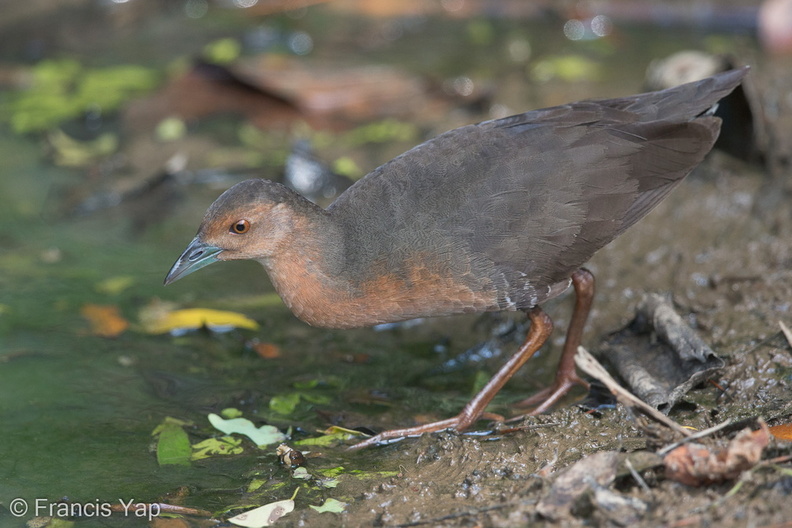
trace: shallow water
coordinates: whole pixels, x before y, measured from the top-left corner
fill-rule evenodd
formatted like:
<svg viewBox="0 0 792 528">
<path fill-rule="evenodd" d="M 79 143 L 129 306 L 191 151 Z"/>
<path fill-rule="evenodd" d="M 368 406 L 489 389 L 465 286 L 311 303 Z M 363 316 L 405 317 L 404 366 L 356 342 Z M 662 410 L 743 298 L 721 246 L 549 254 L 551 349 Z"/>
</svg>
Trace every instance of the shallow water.
<svg viewBox="0 0 792 528">
<path fill-rule="evenodd" d="M 213 434 L 205 415 L 233 406 L 249 417 L 294 430 L 296 439 L 311 437 L 330 423 L 378 428 L 411 423 L 417 417 L 447 417 L 456 412 L 503 359 L 495 357 L 441 375 L 432 370 L 490 336 L 500 319 L 461 317 L 383 331 L 368 329 L 340 332 L 311 328 L 296 320 L 275 298 L 261 269 L 254 263 L 217 264 L 164 289 L 164 274 L 192 237 L 205 208 L 223 188 L 243 177 L 232 175 L 215 184 L 178 186 L 149 208 L 147 196 L 84 216 L 69 214 L 73 190 L 86 194 L 117 176 L 97 163 L 78 169 L 54 166 L 42 134 L 16 135 L 2 126 L 0 134 L 0 446 L 0 525 L 23 526 L 34 512 L 36 498 L 45 506 L 65 497 L 76 503 L 134 501 L 163 502 L 181 486 L 189 489 L 181 504 L 214 512 L 288 498 L 301 483 L 291 478 L 270 449 L 258 451 L 249 445 L 243 456 L 211 458 L 185 467 L 157 465 L 151 432 L 169 415 L 196 424 L 188 429 L 193 443 Z M 253 17 L 236 10 L 213 8 L 200 19 L 189 19 L 183 10 L 190 2 L 166 9 L 135 2 L 138 9 L 91 19 L 93 6 L 22 14 L 17 29 L 6 32 L 5 64 L 29 64 L 33 59 L 69 56 L 89 65 L 142 64 L 163 73 L 219 37 L 260 35 L 262 28 L 285 35 L 303 31 L 313 39 L 312 60 L 395 65 L 441 86 L 469 82 L 490 96 L 477 105 L 453 104 L 428 116 L 413 116 L 421 131 L 414 137 L 347 148 L 331 141 L 344 133 L 335 131 L 319 153 L 330 158 L 350 154 L 365 172 L 435 133 L 507 110 L 514 112 L 582 98 L 623 95 L 640 91 L 647 61 L 690 46 L 742 53 L 751 43 L 747 37 L 674 27 L 658 30 L 619 22 L 610 38 L 575 43 L 563 37 L 563 20 L 425 16 L 382 19 L 317 5 L 295 14 Z M 588 335 L 591 341 L 630 317 L 631 295 L 645 284 L 698 298 L 693 273 L 686 258 L 671 272 L 680 226 L 664 232 L 662 215 L 690 217 L 690 209 L 660 209 L 639 235 L 625 238 L 594 261 L 605 286 Z M 329 496 L 350 502 L 367 498 L 377 471 L 401 472 L 418 450 L 442 449 L 423 443 L 349 454 L 336 447 L 320 449 L 324 456 L 311 462 L 311 469 L 345 468 L 364 472 L 332 490 L 305 489 L 296 501 L 303 510 Z M 187 136 L 167 147 L 150 140 L 151 131 L 125 130 L 120 152 L 127 157 L 146 152 L 164 160 L 179 149 L 191 152 L 191 169 L 211 166 L 210 149 L 234 160 L 251 153 L 237 138 L 242 119 L 223 116 L 189 124 Z M 220 335 L 201 330 L 179 338 L 142 332 L 138 314 L 157 299 L 191 307 L 209 307 L 240 311 L 261 323 L 260 331 L 237 330 Z M 132 326 L 114 340 L 92 335 L 79 310 L 88 303 L 115 306 Z M 496 400 L 495 411 L 508 412 L 507 403 L 543 385 L 552 372 L 549 349 Z M 759 174 L 740 179 L 732 174 L 725 181 L 699 180 L 687 188 L 691 194 L 723 197 L 724 188 L 749 196 L 757 190 Z M 762 225 L 741 220 L 751 212 L 734 199 L 717 236 L 726 241 L 737 223 L 744 239 L 760 236 Z M 559 78 L 556 59 L 575 55 L 593 73 L 572 83 Z M 668 253 L 658 253 L 653 272 L 623 272 L 624 261 L 671 243 Z M 306 393 L 292 414 L 280 415 L 269 408 L 270 399 L 297 391 Z M 254 338 L 276 345 L 283 355 L 263 360 L 245 344 Z M 753 327 L 734 336 L 711 314 L 718 344 L 746 340 Z M 371 522 L 370 506 L 360 505 L 343 521 L 353 525 Z M 549 306 L 560 329 L 568 316 L 568 298 Z M 15 497 L 24 498 L 32 509 L 18 519 L 6 511 Z M 265 132 L 280 151 L 289 147 L 290 132 Z M 115 292 L 101 289 L 104 280 L 123 277 L 130 285 Z M 139 525 L 139 519 L 100 520 L 88 517 L 77 526 L 106 522 Z M 254 478 L 267 482 L 257 496 L 244 493 Z M 269 159 L 260 174 L 277 178 L 280 169 Z M 79 30 L 49 31 L 63 17 Z M 102 117 L 102 130 L 120 127 L 113 115 Z M 537 80 L 535 67 L 543 59 L 550 77 Z M 32 39 L 19 34 L 26 26 L 40 28 Z M 515 334 L 501 345 L 510 352 L 520 337 Z M 321 523 L 317 514 L 303 513 L 309 523 Z M 691 229 L 703 245 L 710 236 Z M 72 122 L 69 129 L 84 132 L 82 122 Z M 444 496 L 434 489 L 425 501 Z M 454 487 L 457 474 L 443 476 Z M 153 162 L 142 171 L 162 168 Z M 149 150 L 131 148 L 143 142 Z"/>
</svg>

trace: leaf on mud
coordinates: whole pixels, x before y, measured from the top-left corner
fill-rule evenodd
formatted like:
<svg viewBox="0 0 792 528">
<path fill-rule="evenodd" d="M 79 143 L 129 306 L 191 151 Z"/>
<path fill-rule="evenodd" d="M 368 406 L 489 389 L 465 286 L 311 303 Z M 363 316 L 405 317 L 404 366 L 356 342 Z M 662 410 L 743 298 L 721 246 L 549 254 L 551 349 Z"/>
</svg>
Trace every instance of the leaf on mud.
<svg viewBox="0 0 792 528">
<path fill-rule="evenodd" d="M 556 479 L 546 496 L 541 499 L 537 506 L 537 511 L 543 516 L 551 520 L 555 520 L 567 517 L 579 497 L 591 490 L 594 485 L 608 486 L 616 479 L 618 465 L 624 456 L 614 451 L 603 451 L 585 457 L 562 472 Z"/>
<path fill-rule="evenodd" d="M 244 418 L 237 418 L 226 420 L 219 416 L 213 413 L 208 415 L 209 422 L 217 429 L 226 434 L 238 433 L 247 436 L 258 446 L 268 445 L 282 442 L 286 440 L 286 436 L 278 430 L 275 426 L 269 425 L 264 425 L 260 427 L 256 427 L 251 421 Z"/>
<path fill-rule="evenodd" d="M 156 450 L 157 454 L 157 460 L 160 466 L 167 465 L 178 465 L 189 466 L 192 452 L 187 433 L 183 430 L 182 426 L 188 423 L 168 417 L 152 432 L 152 435 L 158 435 L 157 446 Z"/>
<path fill-rule="evenodd" d="M 204 327 L 216 332 L 229 331 L 234 328 L 242 328 L 256 330 L 260 327 L 258 323 L 242 314 L 236 312 L 199 308 L 168 311 L 162 310 L 155 314 L 149 313 L 141 314 L 141 321 L 146 332 L 153 334 L 171 333 L 175 335 L 181 335 L 191 330 L 195 330 Z"/>
<path fill-rule="evenodd" d="M 102 337 L 111 338 L 117 337 L 129 327 L 129 322 L 121 316 L 117 306 L 109 305 L 85 304 L 80 310 L 81 316 L 88 321 L 91 327 L 91 334 Z"/>
<path fill-rule="evenodd" d="M 770 427 L 769 428 L 770 433 L 777 439 L 787 441 L 792 441 L 792 424 L 782 424 Z"/>
<path fill-rule="evenodd" d="M 224 436 L 217 438 L 210 438 L 192 445 L 193 452 L 190 458 L 194 461 L 204 459 L 216 455 L 226 455 L 241 454 L 245 449 L 241 446 L 242 440 L 229 436 Z"/>
<path fill-rule="evenodd" d="M 673 480 L 692 486 L 700 486 L 735 479 L 744 471 L 749 470 L 759 462 L 764 448 L 768 445 L 770 438 L 770 430 L 764 422 L 760 422 L 761 428 L 756 431 L 746 429 L 737 434 L 734 439 L 730 441 L 726 448 L 714 451 L 700 444 L 685 444 L 668 453 L 664 460 L 666 477 Z"/>
<path fill-rule="evenodd" d="M 294 510 L 295 504 L 292 499 L 273 502 L 248 511 L 231 518 L 227 521 L 240 526 L 250 528 L 258 528 L 270 526 L 280 518 Z"/>
<path fill-rule="evenodd" d="M 342 502 L 332 498 L 328 498 L 321 506 L 310 505 L 310 508 L 320 513 L 330 512 L 333 513 L 341 513 L 346 509 L 347 503 Z"/>
</svg>

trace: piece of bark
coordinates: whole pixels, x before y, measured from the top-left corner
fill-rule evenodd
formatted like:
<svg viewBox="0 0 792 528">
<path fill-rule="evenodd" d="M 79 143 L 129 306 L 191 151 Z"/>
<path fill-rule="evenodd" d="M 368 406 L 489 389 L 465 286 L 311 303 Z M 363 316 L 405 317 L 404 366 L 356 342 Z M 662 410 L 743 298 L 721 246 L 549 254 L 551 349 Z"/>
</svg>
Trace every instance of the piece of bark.
<svg viewBox="0 0 792 528">
<path fill-rule="evenodd" d="M 635 319 L 624 328 L 610 335 L 598 352 L 598 357 L 608 361 L 625 383 L 631 392 L 660 411 L 667 414 L 692 388 L 714 374 L 724 363 L 682 318 L 674 310 L 670 302 L 660 295 L 650 294 L 645 296 L 638 307 Z"/>
</svg>

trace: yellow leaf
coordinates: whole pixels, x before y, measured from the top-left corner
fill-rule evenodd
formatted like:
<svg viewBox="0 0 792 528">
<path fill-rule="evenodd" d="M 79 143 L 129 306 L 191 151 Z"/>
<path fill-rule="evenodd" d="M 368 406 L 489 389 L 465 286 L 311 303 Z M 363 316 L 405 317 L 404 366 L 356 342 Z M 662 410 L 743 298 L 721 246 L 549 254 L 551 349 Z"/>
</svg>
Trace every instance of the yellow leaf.
<svg viewBox="0 0 792 528">
<path fill-rule="evenodd" d="M 214 331 L 224 331 L 234 328 L 242 328 L 255 330 L 260 327 L 255 321 L 237 312 L 197 308 L 168 311 L 163 312 L 157 317 L 142 322 L 147 333 L 158 334 L 170 332 L 175 333 L 206 327 Z"/>
<path fill-rule="evenodd" d="M 91 327 L 91 333 L 98 336 L 111 338 L 116 337 L 125 331 L 129 325 L 128 321 L 121 316 L 117 307 L 110 305 L 106 305 L 86 304 L 81 308 L 80 313 L 89 323 Z"/>
</svg>

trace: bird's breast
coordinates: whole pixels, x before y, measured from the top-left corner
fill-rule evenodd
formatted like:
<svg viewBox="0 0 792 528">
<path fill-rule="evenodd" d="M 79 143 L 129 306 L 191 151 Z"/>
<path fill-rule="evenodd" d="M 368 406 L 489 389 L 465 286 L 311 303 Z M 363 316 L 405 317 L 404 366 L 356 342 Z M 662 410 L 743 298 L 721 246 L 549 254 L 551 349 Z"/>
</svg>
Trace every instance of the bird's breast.
<svg viewBox="0 0 792 528">
<path fill-rule="evenodd" d="M 303 321 L 314 326 L 337 328 L 360 327 L 421 317 L 428 317 L 508 309 L 503 303 L 503 296 L 488 278 L 474 277 L 470 270 L 450 270 L 447 266 L 420 255 L 413 255 L 398 263 L 385 260 L 371 263 L 364 274 L 331 276 L 320 262 L 305 255 L 293 255 L 264 264 L 276 289 L 292 312 Z"/>
</svg>

